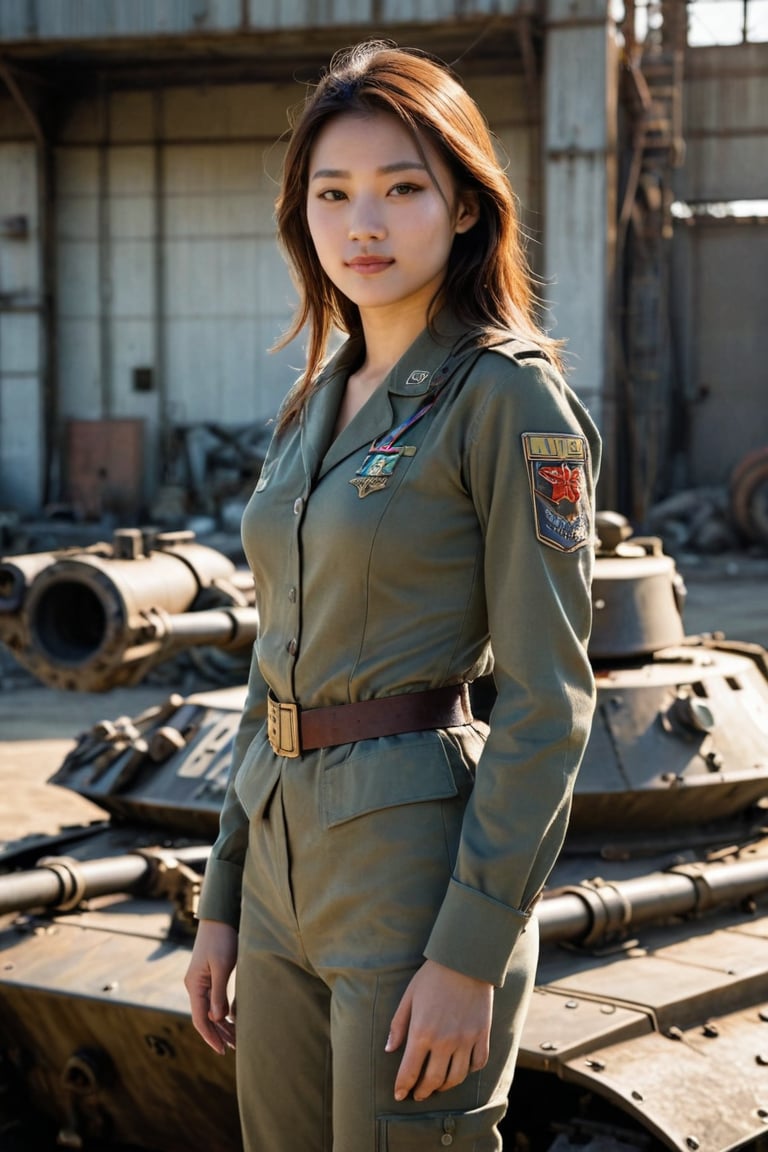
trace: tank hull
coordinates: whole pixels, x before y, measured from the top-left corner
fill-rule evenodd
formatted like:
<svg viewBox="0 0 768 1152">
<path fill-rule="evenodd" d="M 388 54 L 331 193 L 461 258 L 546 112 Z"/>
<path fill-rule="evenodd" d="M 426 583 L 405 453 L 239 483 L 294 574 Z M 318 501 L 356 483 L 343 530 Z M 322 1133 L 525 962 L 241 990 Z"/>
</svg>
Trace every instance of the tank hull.
<svg viewBox="0 0 768 1152">
<path fill-rule="evenodd" d="M 566 843 L 537 908 L 542 944 L 536 990 L 526 1024 L 503 1132 L 506 1152 L 768 1152 L 768 653 L 757 645 L 729 643 L 717 635 L 685 636 L 679 612 L 685 589 L 655 540 L 630 541 L 615 517 L 596 565 L 592 659 L 597 683 L 596 719 L 578 777 Z M 0 854 L 0 919 L 0 1152 L 40 1152 L 60 1146 L 102 1152 L 240 1152 L 233 1055 L 216 1056 L 192 1028 L 184 987 L 204 855 L 214 840 L 245 688 L 239 687 L 170 698 L 138 716 L 106 720 L 82 734 L 51 780 L 101 806 L 104 821 L 51 838 L 19 842 Z M 7 566 L 13 628 L 28 629 L 23 593 L 56 558 Z M 179 607 L 146 604 L 143 624 Z M 487 683 L 475 697 L 478 714 L 493 701 Z"/>
</svg>

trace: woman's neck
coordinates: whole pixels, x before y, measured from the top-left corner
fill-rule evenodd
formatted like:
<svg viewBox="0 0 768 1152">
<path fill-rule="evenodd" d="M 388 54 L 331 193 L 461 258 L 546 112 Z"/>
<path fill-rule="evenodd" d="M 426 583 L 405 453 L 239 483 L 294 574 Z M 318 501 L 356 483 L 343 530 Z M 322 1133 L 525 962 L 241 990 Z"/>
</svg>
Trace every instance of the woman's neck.
<svg viewBox="0 0 768 1152">
<path fill-rule="evenodd" d="M 380 308 L 360 312 L 365 348 L 364 360 L 354 375 L 358 382 L 372 390 L 379 385 L 423 330 L 427 322 L 423 305 L 408 310 L 401 305 L 395 310 Z"/>
</svg>

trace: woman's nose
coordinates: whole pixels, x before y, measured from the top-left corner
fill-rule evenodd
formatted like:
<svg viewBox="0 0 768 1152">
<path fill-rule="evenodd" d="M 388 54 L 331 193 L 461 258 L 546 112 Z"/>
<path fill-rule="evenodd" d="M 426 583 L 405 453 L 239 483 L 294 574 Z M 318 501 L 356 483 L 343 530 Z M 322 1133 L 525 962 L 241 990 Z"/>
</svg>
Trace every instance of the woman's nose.
<svg viewBox="0 0 768 1152">
<path fill-rule="evenodd" d="M 366 199 L 361 199 L 354 205 L 349 224 L 349 235 L 350 239 L 361 241 L 372 239 L 381 239 L 385 235 L 386 229 L 380 212 L 374 203 Z"/>
</svg>

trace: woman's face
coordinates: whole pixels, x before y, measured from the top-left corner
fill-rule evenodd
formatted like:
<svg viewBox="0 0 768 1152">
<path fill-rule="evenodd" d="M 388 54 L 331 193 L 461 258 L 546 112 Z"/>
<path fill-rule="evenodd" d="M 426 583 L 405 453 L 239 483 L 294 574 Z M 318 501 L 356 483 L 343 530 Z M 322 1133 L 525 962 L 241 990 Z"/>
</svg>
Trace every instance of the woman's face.
<svg viewBox="0 0 768 1152">
<path fill-rule="evenodd" d="M 310 154 L 307 207 L 308 226 L 320 263 L 335 287 L 359 307 L 363 320 L 368 310 L 384 308 L 422 308 L 425 321 L 428 307 L 444 279 L 454 236 L 471 228 L 477 218 L 477 200 L 473 194 L 459 194 L 450 171 L 430 141 L 423 137 L 418 148 L 413 137 L 394 115 L 378 112 L 370 114 L 344 113 L 335 116 L 321 129 Z"/>
</svg>

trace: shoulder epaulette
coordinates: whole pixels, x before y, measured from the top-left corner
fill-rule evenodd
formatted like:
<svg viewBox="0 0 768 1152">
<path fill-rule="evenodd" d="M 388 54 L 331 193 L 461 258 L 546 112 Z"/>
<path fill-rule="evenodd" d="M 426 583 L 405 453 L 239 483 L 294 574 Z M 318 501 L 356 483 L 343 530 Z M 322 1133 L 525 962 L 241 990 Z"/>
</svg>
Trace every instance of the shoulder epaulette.
<svg viewBox="0 0 768 1152">
<path fill-rule="evenodd" d="M 545 360 L 547 359 L 542 349 L 529 340 L 518 337 L 513 337 L 500 343 L 487 346 L 487 350 L 497 352 L 513 360 L 522 360 L 539 358 Z"/>
</svg>

